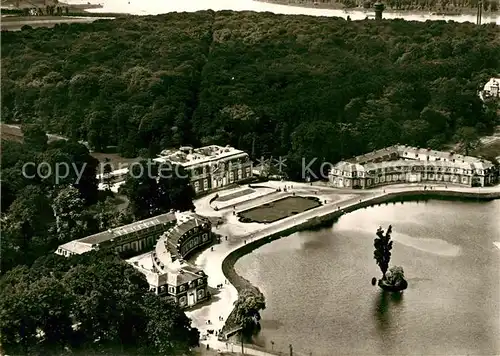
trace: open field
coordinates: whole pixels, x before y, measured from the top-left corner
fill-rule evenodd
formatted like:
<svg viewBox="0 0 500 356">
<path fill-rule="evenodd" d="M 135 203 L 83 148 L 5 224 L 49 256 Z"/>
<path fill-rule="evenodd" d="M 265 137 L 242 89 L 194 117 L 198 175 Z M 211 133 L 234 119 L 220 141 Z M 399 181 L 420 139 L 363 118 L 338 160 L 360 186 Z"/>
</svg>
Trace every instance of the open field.
<svg viewBox="0 0 500 356">
<path fill-rule="evenodd" d="M 121 157 L 119 154 L 113 153 L 90 152 L 92 156 L 101 162 L 104 162 L 106 158 L 108 158 L 113 170 L 127 167 L 131 164 L 140 160 L 140 158 L 127 158 Z M 23 141 L 23 135 L 20 126 L 16 125 L 10 125 L 1 123 L 0 126 L 1 140 L 7 140 L 21 142 Z M 48 134 L 48 142 L 52 142 L 57 140 L 66 139 L 65 137 L 57 135 Z"/>
<path fill-rule="evenodd" d="M 292 197 L 288 197 L 253 208 L 239 213 L 240 221 L 245 222 L 271 223 L 290 216 L 298 214 L 317 207 L 321 205 L 318 198 L 313 197 L 306 197 L 294 196 Z"/>
</svg>

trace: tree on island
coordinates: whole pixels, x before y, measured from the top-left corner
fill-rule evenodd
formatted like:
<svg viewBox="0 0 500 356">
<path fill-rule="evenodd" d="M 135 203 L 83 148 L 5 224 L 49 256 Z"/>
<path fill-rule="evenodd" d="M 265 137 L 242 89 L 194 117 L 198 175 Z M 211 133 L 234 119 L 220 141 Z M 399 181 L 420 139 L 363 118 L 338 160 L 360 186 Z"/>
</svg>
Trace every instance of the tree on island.
<svg viewBox="0 0 500 356">
<path fill-rule="evenodd" d="M 384 235 L 384 231 L 380 226 L 376 233 L 377 237 L 374 241 L 374 245 L 375 249 L 374 253 L 374 257 L 383 275 L 382 279 L 386 279 L 386 273 L 388 269 L 391 256 L 392 244 L 394 243 L 391 241 L 392 225 L 389 225 L 387 232 Z"/>
<path fill-rule="evenodd" d="M 378 285 L 383 289 L 389 291 L 400 291 L 406 289 L 408 285 L 404 277 L 404 271 L 402 267 L 396 266 L 390 268 L 388 273 L 389 264 L 391 257 L 392 246 L 393 242 L 391 241 L 392 225 L 389 225 L 387 232 L 384 235 L 384 231 L 380 226 L 376 233 L 377 236 L 374 241 L 374 245 L 375 249 L 374 253 L 374 257 L 381 270 L 383 277 L 379 280 Z"/>
</svg>

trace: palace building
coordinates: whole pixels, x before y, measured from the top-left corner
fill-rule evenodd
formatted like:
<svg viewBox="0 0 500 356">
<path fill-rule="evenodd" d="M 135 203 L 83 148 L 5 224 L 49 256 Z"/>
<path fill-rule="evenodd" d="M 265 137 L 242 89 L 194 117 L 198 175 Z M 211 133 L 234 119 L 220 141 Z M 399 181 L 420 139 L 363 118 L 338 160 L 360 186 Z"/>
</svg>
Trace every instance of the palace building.
<svg viewBox="0 0 500 356">
<path fill-rule="evenodd" d="M 176 224 L 176 215 L 172 212 L 123 226 L 105 231 L 76 240 L 68 242 L 58 247 L 55 253 L 68 257 L 75 254 L 82 254 L 93 250 L 104 249 L 113 249 L 123 255 L 128 255 L 139 254 L 151 250 L 155 245 L 157 240 L 163 233 Z"/>
<path fill-rule="evenodd" d="M 189 174 L 192 185 L 197 194 L 204 193 L 242 181 L 252 177 L 252 164 L 247 153 L 229 146 L 223 147 L 215 145 L 193 149 L 192 147 L 182 147 L 178 150 L 164 150 L 154 161 L 161 163 L 167 163 L 173 166 L 181 166 Z"/>
<path fill-rule="evenodd" d="M 190 307 L 208 298 L 207 277 L 203 271 L 185 262 L 185 258 L 199 248 L 212 242 L 211 225 L 209 220 L 195 214 L 179 213 L 177 217 L 177 224 L 164 233 L 157 242 L 153 251 L 138 258 L 129 260 L 134 267 L 145 275 L 152 291 L 159 295 L 170 297 L 182 307 Z"/>
<path fill-rule="evenodd" d="M 207 277 L 202 270 L 195 267 L 186 262 L 185 259 L 198 249 L 213 243 L 213 236 L 211 232 L 211 224 L 208 219 L 191 212 L 172 212 L 154 217 L 104 232 L 66 243 L 58 247 L 55 253 L 66 257 L 101 249 L 113 249 L 125 257 L 137 256 L 126 261 L 144 274 L 150 286 L 150 290 L 157 294 L 172 298 L 182 307 L 190 307 L 208 298 L 207 287 Z"/>
<path fill-rule="evenodd" d="M 497 180 L 499 174 L 491 162 L 475 157 L 459 155 L 452 152 L 444 152 L 401 145 L 396 145 L 355 157 L 351 160 L 338 162 L 329 172 L 329 180 L 332 186 L 340 188 L 368 188 L 386 184 L 431 182 L 444 182 L 468 186 L 485 186 L 494 184 Z"/>
</svg>

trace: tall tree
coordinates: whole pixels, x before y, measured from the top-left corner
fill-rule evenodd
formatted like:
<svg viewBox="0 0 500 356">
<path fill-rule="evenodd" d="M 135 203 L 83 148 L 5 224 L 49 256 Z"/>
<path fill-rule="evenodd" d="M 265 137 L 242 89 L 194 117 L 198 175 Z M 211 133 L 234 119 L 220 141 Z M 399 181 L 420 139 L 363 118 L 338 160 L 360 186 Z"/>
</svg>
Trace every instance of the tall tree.
<svg viewBox="0 0 500 356">
<path fill-rule="evenodd" d="M 83 145 L 77 142 L 60 140 L 50 143 L 47 150 L 44 154 L 44 160 L 50 163 L 53 174 L 49 178 L 49 183 L 54 187 L 57 185 L 65 185 L 70 184 L 78 189 L 87 206 L 96 203 L 98 198 L 98 193 L 97 168 L 99 164 L 98 160 L 91 156 L 87 148 Z M 55 175 L 57 165 L 61 166 L 60 172 L 64 176 L 66 172 L 66 168 L 68 169 L 66 178 Z"/>
<path fill-rule="evenodd" d="M 46 194 L 40 187 L 30 185 L 24 189 L 10 207 L 2 227 L 2 231 L 17 231 L 12 235 L 22 239 L 18 241 L 10 241 L 16 246 L 21 249 L 28 248 L 34 236 L 47 236 L 47 232 L 54 219 L 54 215 L 50 206 L 50 202 Z"/>
<path fill-rule="evenodd" d="M 106 157 L 105 160 L 103 167 L 102 173 L 102 180 L 105 187 L 105 189 L 110 191 L 113 181 L 111 174 L 112 170 L 112 166 L 110 162 L 110 159 Z"/>
<path fill-rule="evenodd" d="M 40 152 L 44 151 L 47 147 L 48 139 L 47 135 L 40 125 L 34 124 L 27 124 L 22 126 L 22 129 L 24 144 L 34 151 Z"/>
<path fill-rule="evenodd" d="M 63 346 L 73 352 L 80 348 L 85 354 L 106 353 L 111 349 L 122 354 L 130 348 L 137 354 L 160 355 L 187 355 L 190 349 L 198 344 L 199 336 L 198 330 L 191 327 L 191 322 L 178 306 L 148 292 L 148 283 L 143 275 L 111 251 L 102 250 L 67 258 L 53 255 L 41 258 L 30 268 L 18 267 L 10 271 L 0 279 L 0 342 L 7 354 L 60 354 Z"/>
<path fill-rule="evenodd" d="M 391 256 L 391 251 L 393 243 L 391 240 L 392 227 L 390 224 L 387 231 L 384 235 L 384 231 L 380 226 L 376 233 L 377 236 L 374 240 L 374 245 L 375 249 L 374 253 L 374 257 L 383 275 L 383 279 L 385 279 L 389 264 Z"/>
<path fill-rule="evenodd" d="M 108 197 L 105 201 L 100 201 L 87 209 L 87 214 L 89 218 L 89 228 L 92 232 L 90 233 L 95 233 L 109 229 L 114 228 L 120 225 L 120 215 L 112 198 Z"/>
<path fill-rule="evenodd" d="M 61 242 L 64 242 L 84 237 L 89 231 L 89 218 L 84 209 L 84 201 L 81 197 L 80 193 L 76 188 L 69 186 L 59 191 L 53 203 L 53 209 L 56 220 L 56 231 L 58 238 Z"/>
<path fill-rule="evenodd" d="M 168 300 L 159 298 L 151 294 L 147 294 L 144 298 L 144 311 L 147 316 L 148 322 L 145 330 L 148 337 L 148 342 L 153 345 L 159 354 L 164 355 L 180 355 L 188 353 L 191 348 L 198 346 L 199 342 L 199 330 L 190 326 L 191 322 L 177 305 Z"/>
<path fill-rule="evenodd" d="M 260 319 L 260 311 L 266 308 L 265 299 L 263 294 L 259 292 L 257 293 L 253 291 L 249 290 L 244 290 L 239 293 L 238 299 L 234 302 L 234 309 L 235 321 L 237 325 L 241 326 L 244 332 L 252 332 Z"/>
</svg>

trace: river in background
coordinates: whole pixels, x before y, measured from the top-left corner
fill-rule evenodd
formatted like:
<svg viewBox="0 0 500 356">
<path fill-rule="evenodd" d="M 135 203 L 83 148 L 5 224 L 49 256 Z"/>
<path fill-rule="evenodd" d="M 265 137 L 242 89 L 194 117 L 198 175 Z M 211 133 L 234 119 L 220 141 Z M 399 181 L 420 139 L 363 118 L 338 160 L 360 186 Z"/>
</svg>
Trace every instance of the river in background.
<svg viewBox="0 0 500 356">
<path fill-rule="evenodd" d="M 493 244 L 500 241 L 500 200 L 484 203 L 435 201 L 386 205 L 359 210 L 341 217 L 331 228 L 297 233 L 263 246 L 238 261 L 235 267 L 237 272 L 259 287 L 266 297 L 267 309 L 262 312 L 262 329 L 254 343 L 270 348 L 273 340 L 275 349 L 288 353 L 288 345 L 292 344 L 296 355 L 378 355 L 500 355 L 500 249 Z M 378 226 L 393 224 L 393 253 L 391 265 L 403 265 L 409 286 L 400 299 L 384 296 L 379 288 L 371 285 L 371 277 L 380 277 L 380 272 L 373 258 L 373 240 Z"/>
<path fill-rule="evenodd" d="M 280 14 L 307 15 L 316 16 L 338 17 L 347 18 L 348 15 L 353 20 L 360 20 L 365 19 L 368 14 L 362 11 L 347 11 L 336 9 L 323 9 L 281 5 L 249 0 L 182 0 L 180 1 L 168 0 L 90 0 L 89 3 L 94 4 L 100 4 L 104 7 L 97 9 L 90 9 L 89 12 L 106 12 L 127 13 L 137 15 L 153 15 L 170 12 L 191 12 L 211 9 L 216 11 L 223 10 L 269 12 Z M 411 21 L 442 20 L 452 20 L 458 22 L 476 22 L 476 15 L 447 16 L 435 15 L 420 13 L 413 13 L 406 12 L 398 13 L 385 10 L 383 17 L 389 19 L 400 18 Z M 489 17 L 483 16 L 483 23 L 492 23 L 500 24 L 500 15 Z M 66 3 L 73 4 L 87 3 L 87 1 L 77 0 L 65 0 Z"/>
</svg>

